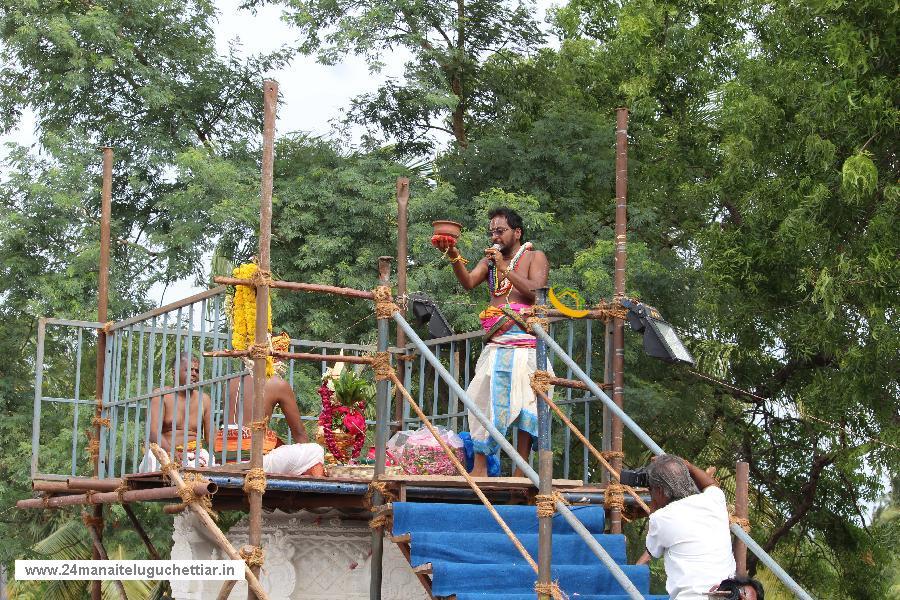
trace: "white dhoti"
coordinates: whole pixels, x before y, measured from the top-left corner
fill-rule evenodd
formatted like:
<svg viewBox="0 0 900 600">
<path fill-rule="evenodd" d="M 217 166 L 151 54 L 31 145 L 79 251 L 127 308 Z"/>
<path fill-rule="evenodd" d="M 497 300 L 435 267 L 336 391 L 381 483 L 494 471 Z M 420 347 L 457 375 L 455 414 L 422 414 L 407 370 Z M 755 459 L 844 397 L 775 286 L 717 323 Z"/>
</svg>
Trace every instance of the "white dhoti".
<svg viewBox="0 0 900 600">
<path fill-rule="evenodd" d="M 474 375 L 467 389 L 467 393 L 503 436 L 507 435 L 509 428 L 515 427 L 530 434 L 536 441 L 538 430 L 536 395 L 531 387 L 531 376 L 537 370 L 535 347 L 511 347 L 494 344 L 487 344 L 478 359 Z M 481 422 L 469 414 L 468 422 L 475 452 L 491 456 L 499 450 L 499 443 L 491 437 Z M 548 362 L 547 370 L 552 373 L 552 368 Z M 552 387 L 548 394 L 552 399 Z"/>
<path fill-rule="evenodd" d="M 297 443 L 282 445 L 275 448 L 263 456 L 263 468 L 266 473 L 274 473 L 294 475 L 301 475 L 313 467 L 324 462 L 324 449 L 316 443 Z"/>
<path fill-rule="evenodd" d="M 215 466 L 215 460 L 210 458 L 208 451 L 203 448 L 196 451 L 190 451 L 185 454 L 186 462 L 184 466 L 190 468 L 203 468 L 209 466 Z M 143 473 L 159 471 L 161 467 L 155 455 L 147 448 L 138 469 L 138 473 Z M 176 453 L 176 457 L 172 462 L 178 462 L 178 457 Z"/>
</svg>

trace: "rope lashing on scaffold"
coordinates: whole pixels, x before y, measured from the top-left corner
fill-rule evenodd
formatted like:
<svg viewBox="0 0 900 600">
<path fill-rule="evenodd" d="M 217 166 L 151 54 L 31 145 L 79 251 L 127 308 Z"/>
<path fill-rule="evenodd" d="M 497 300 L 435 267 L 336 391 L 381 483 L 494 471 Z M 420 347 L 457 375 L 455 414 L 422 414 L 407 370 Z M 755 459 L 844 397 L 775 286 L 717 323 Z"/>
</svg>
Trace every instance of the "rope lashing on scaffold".
<svg viewBox="0 0 900 600">
<path fill-rule="evenodd" d="M 113 321 L 107 321 L 102 328 L 102 330 L 105 334 L 109 334 L 116 323 Z"/>
<path fill-rule="evenodd" d="M 373 506 L 373 497 L 376 492 L 381 493 L 383 503 L 390 503 L 395 499 L 395 495 L 391 492 L 386 481 L 374 480 L 369 483 L 368 489 L 364 497 L 363 502 L 364 506 L 371 509 Z"/>
<path fill-rule="evenodd" d="M 258 287 L 264 285 L 271 286 L 273 282 L 271 270 L 257 269 L 251 276 L 249 279 L 251 286 Z"/>
<path fill-rule="evenodd" d="M 745 532 L 749 533 L 751 529 L 751 525 L 749 519 L 735 515 L 732 509 L 729 513 L 729 523 L 739 525 Z"/>
<path fill-rule="evenodd" d="M 264 552 L 262 548 L 258 546 L 245 545 L 240 549 L 239 554 L 249 568 L 262 567 L 264 563 Z"/>
<path fill-rule="evenodd" d="M 381 381 L 390 380 L 394 374 L 394 370 L 390 363 L 390 353 L 386 351 L 382 352 L 376 352 L 372 359 L 371 365 L 374 372 L 376 381 Z"/>
<path fill-rule="evenodd" d="M 375 309 L 376 319 L 390 319 L 395 312 L 399 312 L 399 307 L 393 302 L 393 298 L 391 288 L 387 286 L 378 286 L 373 290 L 375 305 Z"/>
<path fill-rule="evenodd" d="M 551 382 L 553 378 L 552 374 L 545 370 L 536 370 L 531 377 L 531 387 L 536 392 L 547 394 L 552 386 Z"/>
<path fill-rule="evenodd" d="M 369 522 L 369 526 L 371 530 L 388 529 L 392 529 L 393 525 L 393 508 L 391 503 L 387 503 L 379 506 L 375 506 L 370 509 L 374 516 L 372 518 Z"/>
<path fill-rule="evenodd" d="M 600 453 L 606 460 L 611 461 L 615 459 L 623 459 L 625 455 L 624 452 L 620 451 L 609 450 L 605 450 L 600 452 Z"/>
<path fill-rule="evenodd" d="M 535 497 L 535 501 L 537 509 L 537 514 L 538 518 L 542 518 L 553 517 L 556 511 L 556 502 L 558 501 L 564 504 L 568 505 L 569 503 L 559 491 L 553 491 L 553 494 L 537 494 Z"/>
<path fill-rule="evenodd" d="M 609 322 L 616 319 L 624 319 L 627 317 L 628 309 L 621 305 L 621 301 L 617 299 L 612 302 L 608 302 L 602 301 L 595 307 L 592 310 L 598 313 L 597 319 L 605 323 Z"/>
<path fill-rule="evenodd" d="M 100 426 L 108 428 L 111 426 L 111 420 L 108 418 L 99 417 L 95 415 L 91 417 L 91 426 Z"/>
<path fill-rule="evenodd" d="M 266 475 L 264 469 L 260 467 L 255 468 L 251 468 L 247 473 L 244 480 L 243 489 L 245 493 L 257 492 L 261 494 L 265 493 L 267 482 Z"/>
<path fill-rule="evenodd" d="M 165 478 L 166 477 L 171 478 L 171 471 L 180 471 L 180 465 L 171 461 L 164 464 L 160 465 L 160 470 Z"/>
<path fill-rule="evenodd" d="M 188 471 L 182 474 L 182 479 L 186 485 L 178 491 L 184 505 L 187 505 L 198 502 L 214 520 L 218 520 L 218 514 L 213 510 L 211 497 L 209 495 L 197 496 L 193 489 L 193 484 L 198 483 L 208 484 L 209 480 L 198 473 Z"/>
<path fill-rule="evenodd" d="M 555 600 L 568 600 L 568 596 L 563 592 L 561 590 L 557 581 L 552 581 L 546 584 L 538 582 L 535 582 L 534 591 L 539 595 L 545 595 L 549 596 Z"/>
<path fill-rule="evenodd" d="M 610 482 L 604 490 L 604 505 L 607 509 L 620 511 L 624 509 L 624 486 L 618 483 L 614 483 Z"/>
<path fill-rule="evenodd" d="M 533 327 L 535 324 L 540 325 L 542 329 L 547 329 L 549 324 L 549 320 L 546 315 L 549 307 L 542 305 L 534 305 L 532 308 L 532 315 L 526 319 L 529 333 L 533 333 Z"/>
<path fill-rule="evenodd" d="M 93 459 L 97 459 L 99 457 L 100 449 L 100 445 L 99 440 L 94 438 L 91 434 L 88 434 L 88 443 L 85 448 L 85 453 L 89 454 Z"/>
<path fill-rule="evenodd" d="M 123 479 L 121 484 L 114 490 L 117 494 L 118 500 L 120 504 L 124 504 L 127 502 L 124 498 L 124 494 L 129 491 L 130 491 L 130 487 L 125 479 Z"/>
<path fill-rule="evenodd" d="M 270 353 L 270 351 L 267 344 L 260 344 L 254 343 L 249 346 L 247 350 L 247 357 L 253 359 L 264 359 L 268 357 Z"/>
<path fill-rule="evenodd" d="M 84 496 L 85 494 L 85 503 L 88 504 L 94 504 L 93 496 L 94 498 L 94 496 L 97 492 L 93 490 L 86 490 Z"/>
</svg>

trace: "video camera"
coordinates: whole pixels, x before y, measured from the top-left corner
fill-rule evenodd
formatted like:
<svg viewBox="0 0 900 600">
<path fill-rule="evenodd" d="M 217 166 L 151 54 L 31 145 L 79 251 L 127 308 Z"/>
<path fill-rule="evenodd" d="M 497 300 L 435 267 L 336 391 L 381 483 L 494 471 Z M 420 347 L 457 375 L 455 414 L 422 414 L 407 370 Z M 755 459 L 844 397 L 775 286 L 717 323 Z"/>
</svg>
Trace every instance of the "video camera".
<svg viewBox="0 0 900 600">
<path fill-rule="evenodd" d="M 622 469 L 620 472 L 620 483 L 632 487 L 638 487 L 645 488 L 649 487 L 649 480 L 646 467 L 643 467 L 638 469 L 632 470 Z"/>
</svg>

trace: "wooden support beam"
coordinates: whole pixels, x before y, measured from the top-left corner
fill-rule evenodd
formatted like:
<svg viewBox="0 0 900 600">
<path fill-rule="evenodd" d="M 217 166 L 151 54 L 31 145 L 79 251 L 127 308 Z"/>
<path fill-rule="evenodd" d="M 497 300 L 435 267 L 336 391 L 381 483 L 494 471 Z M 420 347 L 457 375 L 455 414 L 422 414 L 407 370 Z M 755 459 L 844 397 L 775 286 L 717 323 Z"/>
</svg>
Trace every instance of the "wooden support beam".
<svg viewBox="0 0 900 600">
<path fill-rule="evenodd" d="M 16 503 L 16 507 L 22 509 L 47 508 L 55 508 L 76 505 L 100 505 L 120 502 L 119 492 L 89 492 L 84 494 L 73 494 L 48 498 L 38 498 L 21 500 Z M 137 490 L 130 490 L 122 494 L 121 501 L 128 502 L 161 500 L 179 497 L 179 491 L 176 486 L 160 488 L 152 488 Z M 214 494 L 218 488 L 214 482 L 191 484 L 195 494 L 199 496 Z"/>
<path fill-rule="evenodd" d="M 88 522 L 92 517 L 89 517 L 87 513 L 83 513 L 83 518 L 87 526 L 93 544 L 93 548 L 100 560 L 109 560 L 108 555 L 103 545 L 96 526 Z M 114 583 L 122 600 L 129 600 L 123 584 L 121 580 L 114 580 Z"/>
<path fill-rule="evenodd" d="M 201 523 L 211 535 L 213 540 L 228 557 L 233 560 L 243 560 L 243 559 L 224 534 L 218 527 L 206 510 L 195 502 L 188 505 L 189 510 L 193 511 L 198 517 Z M 259 580 L 249 567 L 245 565 L 245 576 L 250 590 L 261 600 L 268 600 L 268 597 Z M 150 449 L 161 465 L 167 465 L 171 462 L 167 452 L 163 451 L 157 444 L 151 442 Z M 179 490 L 187 486 L 178 471 L 173 470 L 169 472 L 169 479 Z"/>
<path fill-rule="evenodd" d="M 323 293 L 362 299 L 374 300 L 374 293 L 370 291 L 326 285 L 293 282 L 276 280 L 272 280 L 267 287 L 317 293 Z M 215 283 L 234 286 L 238 285 L 255 286 L 255 282 L 251 280 L 231 277 L 218 276 L 213 279 Z"/>
<path fill-rule="evenodd" d="M 160 560 L 161 557 L 144 529 L 137 518 L 131 507 L 127 504 L 123 504 L 122 507 L 148 551 L 152 560 Z"/>
</svg>

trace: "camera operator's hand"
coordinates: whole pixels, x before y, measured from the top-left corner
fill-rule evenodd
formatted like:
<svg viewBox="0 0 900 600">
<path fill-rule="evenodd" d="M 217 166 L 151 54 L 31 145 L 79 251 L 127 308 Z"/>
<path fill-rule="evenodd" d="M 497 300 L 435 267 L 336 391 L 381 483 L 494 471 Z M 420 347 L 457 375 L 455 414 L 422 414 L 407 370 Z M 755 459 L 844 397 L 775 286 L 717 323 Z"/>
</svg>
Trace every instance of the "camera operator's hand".
<svg viewBox="0 0 900 600">
<path fill-rule="evenodd" d="M 686 465 L 692 478 L 701 492 L 708 487 L 713 486 L 718 486 L 718 481 L 705 471 L 699 468 L 686 459 L 683 459 Z"/>
</svg>

